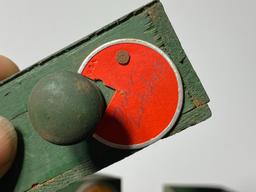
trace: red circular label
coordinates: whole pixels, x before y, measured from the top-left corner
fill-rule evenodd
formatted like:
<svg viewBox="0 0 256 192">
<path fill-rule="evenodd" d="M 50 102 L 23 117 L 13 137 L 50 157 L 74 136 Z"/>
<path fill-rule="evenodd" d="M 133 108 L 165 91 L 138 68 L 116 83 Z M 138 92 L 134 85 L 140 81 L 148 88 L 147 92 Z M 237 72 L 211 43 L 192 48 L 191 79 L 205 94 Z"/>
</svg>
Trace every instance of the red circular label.
<svg viewBox="0 0 256 192">
<path fill-rule="evenodd" d="M 93 80 L 101 80 L 107 86 L 112 88 L 116 91 L 109 104 L 101 121 L 98 125 L 94 134 L 95 138 L 104 143 L 113 147 L 120 148 L 138 148 L 143 147 L 161 138 L 164 134 L 168 132 L 174 124 L 181 110 L 182 97 L 182 87 L 180 77 L 176 68 L 168 56 L 155 46 L 140 40 L 117 40 L 104 45 L 97 49 L 91 54 L 87 58 L 79 70 L 81 74 Z M 117 55 L 119 51 L 124 51 L 129 54 L 129 62 L 123 66 L 118 60 Z"/>
</svg>

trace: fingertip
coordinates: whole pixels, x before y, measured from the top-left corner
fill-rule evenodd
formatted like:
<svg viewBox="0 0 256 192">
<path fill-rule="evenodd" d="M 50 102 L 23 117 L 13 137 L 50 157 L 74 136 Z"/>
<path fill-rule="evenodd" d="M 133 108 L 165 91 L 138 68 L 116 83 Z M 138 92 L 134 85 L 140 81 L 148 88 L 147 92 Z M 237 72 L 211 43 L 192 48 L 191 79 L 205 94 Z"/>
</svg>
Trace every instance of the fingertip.
<svg viewBox="0 0 256 192">
<path fill-rule="evenodd" d="M 15 129 L 12 124 L 9 120 L 5 118 L 0 116 L 0 178 L 8 171 L 12 164 L 15 158 L 17 149 L 17 135 Z"/>
<path fill-rule="evenodd" d="M 18 67 L 13 61 L 5 56 L 1 55 L 0 56 L 0 81 L 1 81 L 13 75 L 18 72 L 19 72 L 19 68 Z"/>
</svg>

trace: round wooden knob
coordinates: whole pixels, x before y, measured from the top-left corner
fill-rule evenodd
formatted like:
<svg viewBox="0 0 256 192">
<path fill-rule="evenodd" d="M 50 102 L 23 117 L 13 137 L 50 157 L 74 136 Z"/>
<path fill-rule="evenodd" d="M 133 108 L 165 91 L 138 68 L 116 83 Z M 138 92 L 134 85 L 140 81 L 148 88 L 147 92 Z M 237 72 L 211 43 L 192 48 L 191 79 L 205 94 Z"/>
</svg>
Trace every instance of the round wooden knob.
<svg viewBox="0 0 256 192">
<path fill-rule="evenodd" d="M 92 133 L 98 122 L 101 119 L 105 109 L 105 102 L 99 89 L 91 82 L 86 78 L 76 73 L 64 71 L 46 76 L 37 83 L 33 89 L 28 102 L 28 111 L 30 119 L 34 128 L 39 134 L 43 138 L 52 143 L 64 145 L 76 143 L 82 140 Z"/>
</svg>

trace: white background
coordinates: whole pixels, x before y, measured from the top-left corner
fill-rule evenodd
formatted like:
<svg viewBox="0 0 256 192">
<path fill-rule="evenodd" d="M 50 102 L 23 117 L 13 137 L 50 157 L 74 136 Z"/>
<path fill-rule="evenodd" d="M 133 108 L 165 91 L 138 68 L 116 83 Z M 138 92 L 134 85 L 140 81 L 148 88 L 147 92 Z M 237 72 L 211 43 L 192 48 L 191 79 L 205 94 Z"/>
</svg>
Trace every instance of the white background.
<svg viewBox="0 0 256 192">
<path fill-rule="evenodd" d="M 256 94 L 255 87 L 256 79 L 255 74 L 256 70 L 255 56 L 256 34 L 255 19 L 256 1 L 252 0 L 161 0 L 185 50 L 200 78 L 211 99 L 210 107 L 213 113 L 212 118 L 181 133 L 159 142 L 132 156 L 100 172 L 123 177 L 123 192 L 162 192 L 162 186 L 167 183 L 182 184 L 215 184 L 228 187 L 240 192 L 256 192 L 256 159 L 255 148 L 256 144 L 255 115 L 255 102 Z M 42 1 L 28 0 L 21 1 L 7 0 L 0 0 L 0 54 L 6 55 L 13 59 L 22 69 L 75 41 L 144 4 L 150 0 L 110 0 L 106 1 L 98 0 L 89 1 L 81 0 L 66 1 L 62 0 L 46 0 Z"/>
</svg>

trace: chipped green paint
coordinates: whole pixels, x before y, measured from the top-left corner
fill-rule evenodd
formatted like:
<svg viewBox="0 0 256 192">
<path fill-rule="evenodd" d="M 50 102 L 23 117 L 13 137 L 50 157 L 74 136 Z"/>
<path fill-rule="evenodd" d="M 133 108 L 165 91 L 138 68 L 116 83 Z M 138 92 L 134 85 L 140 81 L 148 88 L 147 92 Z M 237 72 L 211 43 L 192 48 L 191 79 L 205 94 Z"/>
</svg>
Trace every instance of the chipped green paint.
<svg viewBox="0 0 256 192">
<path fill-rule="evenodd" d="M 160 2 L 154 1 L 147 5 L 114 22 L 98 31 L 75 43 L 39 62 L 15 76 L 0 84 L 0 115 L 7 117 L 11 120 L 18 132 L 19 136 L 19 146 L 17 159 L 12 169 L 0 182 L 0 191 L 50 191 L 57 191 L 89 174 L 93 173 L 122 159 L 137 151 L 118 150 L 108 147 L 91 138 L 89 141 L 84 141 L 74 145 L 66 146 L 60 146 L 52 144 L 42 139 L 33 129 L 27 113 L 27 101 L 33 87 L 41 78 L 51 73 L 62 70 L 77 72 L 82 62 L 90 52 L 99 46 L 112 40 L 123 38 L 135 38 L 147 41 L 159 47 L 170 56 L 179 70 L 183 81 L 185 96 L 182 114 L 171 133 L 167 133 L 166 137 L 183 130 L 188 127 L 196 124 L 210 117 L 211 113 L 207 104 L 209 100 L 198 78 L 184 52 Z M 105 100 L 109 101 L 114 91 L 104 86 L 102 82 L 95 82 L 103 93 Z"/>
</svg>

